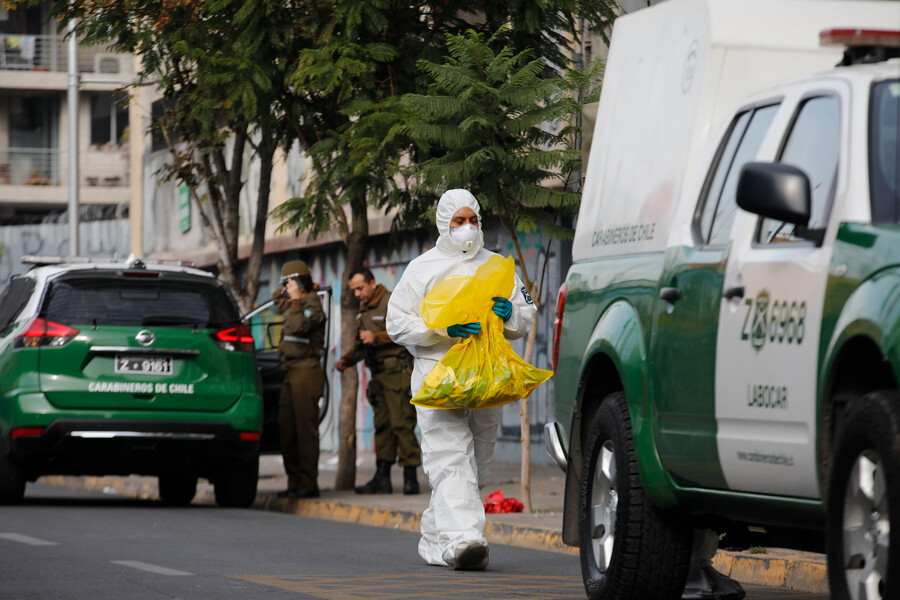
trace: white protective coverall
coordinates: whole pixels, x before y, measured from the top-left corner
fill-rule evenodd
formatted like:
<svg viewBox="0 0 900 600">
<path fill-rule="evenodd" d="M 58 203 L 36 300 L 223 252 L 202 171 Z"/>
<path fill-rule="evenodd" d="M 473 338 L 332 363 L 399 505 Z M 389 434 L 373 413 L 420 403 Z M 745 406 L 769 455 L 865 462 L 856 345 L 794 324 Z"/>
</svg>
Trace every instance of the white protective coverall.
<svg viewBox="0 0 900 600">
<path fill-rule="evenodd" d="M 418 424 L 422 435 L 423 468 L 432 488 L 430 502 L 422 517 L 419 553 L 429 564 L 456 567 L 462 566 L 457 560 L 462 550 L 475 544 L 484 547 L 484 563 L 473 568 L 484 568 L 487 563 L 487 543 L 484 537 L 485 515 L 480 493 L 489 474 L 502 407 L 475 410 L 417 407 Z M 422 298 L 439 282 L 450 275 L 471 275 L 495 253 L 485 250 L 479 203 L 468 190 L 456 189 L 445 192 L 437 205 L 436 223 L 439 235 L 436 246 L 410 262 L 392 293 L 387 310 L 386 326 L 389 336 L 395 343 L 405 346 L 415 358 L 410 391 L 414 395 L 421 388 L 426 375 L 454 344 L 461 342 L 463 338 L 449 338 L 446 328 L 429 330 L 420 316 Z M 510 293 L 513 310 L 503 329 L 507 338 L 520 338 L 530 329 L 536 308 L 521 281 L 516 275 L 514 288 Z M 451 218 L 463 207 L 471 208 L 479 218 L 477 242 L 472 250 L 463 253 L 449 236 Z"/>
</svg>

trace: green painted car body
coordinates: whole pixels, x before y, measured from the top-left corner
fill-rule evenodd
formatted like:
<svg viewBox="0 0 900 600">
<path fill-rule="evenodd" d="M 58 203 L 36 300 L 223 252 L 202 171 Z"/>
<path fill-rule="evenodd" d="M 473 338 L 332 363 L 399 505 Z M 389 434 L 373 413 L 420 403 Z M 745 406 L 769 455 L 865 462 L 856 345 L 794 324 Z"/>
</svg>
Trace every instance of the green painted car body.
<svg viewBox="0 0 900 600">
<path fill-rule="evenodd" d="M 37 266 L 13 280 L 0 294 L 0 464 L 0 498 L 9 503 L 21 498 L 19 483 L 50 474 L 128 475 L 132 474 L 193 479 L 226 480 L 234 467 L 256 472 L 262 423 L 262 402 L 251 331 L 241 324 L 237 305 L 226 286 L 207 273 L 192 268 L 148 261 L 114 262 L 64 262 Z M 223 503 L 233 506 L 235 498 L 223 492 Z"/>
</svg>

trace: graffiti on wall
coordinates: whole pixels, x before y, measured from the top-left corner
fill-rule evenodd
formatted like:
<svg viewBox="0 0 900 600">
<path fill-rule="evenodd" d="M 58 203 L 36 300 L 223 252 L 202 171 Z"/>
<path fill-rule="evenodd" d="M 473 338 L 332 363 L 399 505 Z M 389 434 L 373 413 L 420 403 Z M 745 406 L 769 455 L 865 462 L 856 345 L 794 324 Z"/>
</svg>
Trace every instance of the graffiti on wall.
<svg viewBox="0 0 900 600">
<path fill-rule="evenodd" d="M 341 280 L 345 264 L 344 246 L 337 245 L 326 248 L 289 252 L 277 257 L 267 257 L 260 284 L 260 302 L 268 300 L 280 277 L 280 266 L 288 260 L 301 259 L 309 264 L 315 282 L 333 289 L 333 315 L 340 312 Z M 434 237 L 426 234 L 411 234 L 400 240 L 391 239 L 389 235 L 371 237 L 365 263 L 372 271 L 377 281 L 389 289 L 395 287 L 408 263 L 435 243 Z M 552 306 L 548 308 L 547 296 L 553 295 L 564 277 L 556 254 L 551 252 L 542 307 L 538 315 L 538 330 L 532 364 L 545 369 L 551 369 L 550 349 L 549 344 L 552 337 Z M 543 425 L 555 417 L 552 379 L 534 391 L 530 398 L 530 418 L 532 438 L 539 441 Z M 356 420 L 358 450 L 372 451 L 374 447 L 374 431 L 371 408 L 365 400 L 365 389 L 368 379 L 368 372 L 361 368 Z M 340 319 L 331 319 L 329 338 L 331 342 L 328 349 L 329 381 L 333 403 L 340 397 L 340 377 L 331 366 L 344 353 L 340 347 Z M 546 241 L 539 232 L 523 235 L 518 239 L 531 273 L 537 272 L 548 251 Z M 519 403 L 514 403 L 504 406 L 499 441 L 518 446 L 520 437 Z M 486 246 L 504 256 L 515 255 L 513 244 L 501 228 L 486 230 Z M 337 447 L 336 405 L 331 407 L 328 424 L 323 424 L 321 443 L 323 451 L 335 451 Z M 525 350 L 525 340 L 513 340 L 513 347 L 521 356 Z M 507 460 L 517 459 L 511 455 Z"/>
<path fill-rule="evenodd" d="M 22 264 L 21 257 L 28 255 L 66 255 L 70 253 L 70 246 L 68 222 L 0 227 L 0 246 L 2 250 L 0 257 L 0 285 L 5 285 L 13 275 L 25 272 L 31 266 Z M 128 255 L 130 246 L 130 220 L 126 218 L 119 219 L 79 222 L 80 255 L 101 258 L 123 258 Z"/>
<path fill-rule="evenodd" d="M 266 256 L 261 273 L 259 303 L 268 301 L 280 282 L 282 264 L 290 260 L 301 259 L 309 265 L 313 279 L 319 286 L 332 288 L 331 314 L 338 315 L 340 311 L 343 272 L 345 267 L 345 253 L 343 245 L 337 245 L 293 251 L 276 256 Z M 371 269 L 377 281 L 392 290 L 406 265 L 434 242 L 422 236 L 411 234 L 400 240 L 392 240 L 389 235 L 371 237 L 366 263 Z M 340 377 L 332 366 L 343 353 L 340 344 L 341 335 L 339 318 L 332 318 L 329 323 L 326 376 L 328 380 L 330 401 L 329 411 L 320 429 L 320 446 L 323 452 L 337 452 L 338 437 L 337 418 L 337 403 L 340 397 Z M 368 380 L 368 371 L 361 367 L 356 419 L 358 450 L 372 450 L 374 442 L 371 408 L 365 400 L 365 391 Z"/>
</svg>

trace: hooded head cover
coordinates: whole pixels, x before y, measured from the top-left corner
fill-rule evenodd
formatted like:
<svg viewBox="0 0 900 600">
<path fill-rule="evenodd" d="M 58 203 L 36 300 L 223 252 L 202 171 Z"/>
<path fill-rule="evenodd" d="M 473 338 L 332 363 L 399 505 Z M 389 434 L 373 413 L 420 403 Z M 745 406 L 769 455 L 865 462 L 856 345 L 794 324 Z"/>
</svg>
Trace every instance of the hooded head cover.
<svg viewBox="0 0 900 600">
<path fill-rule="evenodd" d="M 482 226 L 480 214 L 480 206 L 476 198 L 466 189 L 453 189 L 445 192 L 439 200 L 436 211 L 436 225 L 440 235 L 436 244 L 445 253 L 453 255 L 459 255 L 463 258 L 469 258 L 475 255 L 484 245 Z M 453 217 L 460 209 L 465 207 L 470 208 L 478 218 L 478 232 L 475 246 L 470 250 L 464 253 L 450 238 L 450 224 Z"/>
</svg>

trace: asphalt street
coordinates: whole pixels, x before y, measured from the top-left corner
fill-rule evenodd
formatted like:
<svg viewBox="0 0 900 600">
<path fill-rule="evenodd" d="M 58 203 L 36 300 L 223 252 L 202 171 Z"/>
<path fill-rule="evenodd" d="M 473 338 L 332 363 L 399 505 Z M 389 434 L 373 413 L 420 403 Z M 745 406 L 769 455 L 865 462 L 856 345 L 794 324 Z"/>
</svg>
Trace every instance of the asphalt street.
<svg viewBox="0 0 900 600">
<path fill-rule="evenodd" d="M 475 599 L 577 600 L 584 598 L 577 556 L 492 544 L 491 566 L 487 572 L 461 572 L 425 565 L 416 554 L 416 533 L 254 510 L 222 509 L 202 504 L 178 509 L 161 506 L 158 502 L 31 484 L 22 506 L 0 508 L 0 600 L 90 600 L 227 599 L 358 600 L 413 598 L 441 600 Z M 749 600 L 775 599 L 822 600 L 827 596 L 748 587 Z"/>
</svg>

